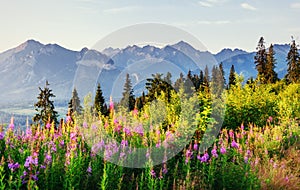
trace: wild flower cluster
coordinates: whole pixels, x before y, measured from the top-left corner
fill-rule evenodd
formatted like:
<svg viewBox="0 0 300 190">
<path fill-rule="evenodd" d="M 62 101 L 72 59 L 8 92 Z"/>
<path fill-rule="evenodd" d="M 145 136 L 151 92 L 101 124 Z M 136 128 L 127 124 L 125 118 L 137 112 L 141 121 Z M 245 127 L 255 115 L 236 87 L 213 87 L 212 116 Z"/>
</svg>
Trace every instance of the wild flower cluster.
<svg viewBox="0 0 300 190">
<path fill-rule="evenodd" d="M 15 126 L 13 121 L 6 127 L 0 127 L 0 189 L 7 189 L 138 189 L 300 189 L 300 162 L 299 153 L 300 137 L 299 120 L 295 119 L 279 123 L 279 119 L 270 114 L 262 127 L 249 123 L 239 127 L 225 128 L 220 131 L 218 137 L 208 146 L 203 148 L 203 132 L 206 128 L 207 114 L 188 114 L 196 100 L 191 99 L 187 101 L 182 101 L 180 105 L 187 104 L 187 109 L 181 109 L 181 113 L 186 119 L 178 119 L 174 111 L 177 105 L 172 103 L 165 106 L 169 111 L 162 120 L 163 111 L 158 108 L 145 105 L 145 110 L 134 110 L 130 112 L 123 112 L 122 109 L 117 110 L 111 102 L 109 116 L 95 116 L 85 110 L 84 115 L 77 118 L 69 118 L 55 129 L 54 124 L 47 123 L 43 126 L 32 126 L 22 131 Z M 199 123 L 195 126 L 189 117 L 195 117 Z M 204 105 L 204 110 L 209 112 L 208 105 Z M 186 142 L 185 140 L 190 133 L 192 134 Z M 176 152 L 176 147 L 183 147 Z M 189 131 L 193 126 L 197 129 Z M 153 108 L 157 112 L 152 112 Z"/>
</svg>

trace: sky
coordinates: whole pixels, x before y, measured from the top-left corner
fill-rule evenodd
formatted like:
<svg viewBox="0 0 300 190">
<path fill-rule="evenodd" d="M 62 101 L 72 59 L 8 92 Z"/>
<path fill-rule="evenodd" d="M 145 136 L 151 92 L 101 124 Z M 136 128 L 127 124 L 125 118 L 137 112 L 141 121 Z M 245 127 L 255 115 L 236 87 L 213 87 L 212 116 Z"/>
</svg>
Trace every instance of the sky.
<svg viewBox="0 0 300 190">
<path fill-rule="evenodd" d="M 265 0 L 153 0 L 150 1 L 146 0 L 68 0 L 14 0 L 10 1 L 6 0 L 2 0 L 0 8 L 1 27 L 0 28 L 0 52 L 4 51 L 17 46 L 29 39 L 33 39 L 45 44 L 52 43 L 56 43 L 66 48 L 78 51 L 84 47 L 91 48 L 100 40 L 111 33 L 122 28 L 136 24 L 147 23 L 155 23 L 171 25 L 187 32 L 195 37 L 210 51 L 215 53 L 224 48 L 238 48 L 250 51 L 255 51 L 259 37 L 264 36 L 267 47 L 271 43 L 285 44 L 291 41 L 293 35 L 297 42 L 300 42 L 300 0 L 287 0 L 283 1 Z"/>
</svg>

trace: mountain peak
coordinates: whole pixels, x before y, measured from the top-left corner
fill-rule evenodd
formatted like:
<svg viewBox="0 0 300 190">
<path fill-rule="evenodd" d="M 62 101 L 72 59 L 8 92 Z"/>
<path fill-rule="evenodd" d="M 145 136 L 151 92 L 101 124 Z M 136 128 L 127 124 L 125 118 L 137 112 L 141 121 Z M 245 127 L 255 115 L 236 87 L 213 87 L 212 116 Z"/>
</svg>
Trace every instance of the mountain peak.
<svg viewBox="0 0 300 190">
<path fill-rule="evenodd" d="M 30 39 L 26 41 L 20 45 L 15 48 L 16 52 L 17 52 L 27 49 L 34 49 L 39 48 L 43 46 L 44 45 L 39 42 L 35 40 L 31 39 Z"/>
</svg>

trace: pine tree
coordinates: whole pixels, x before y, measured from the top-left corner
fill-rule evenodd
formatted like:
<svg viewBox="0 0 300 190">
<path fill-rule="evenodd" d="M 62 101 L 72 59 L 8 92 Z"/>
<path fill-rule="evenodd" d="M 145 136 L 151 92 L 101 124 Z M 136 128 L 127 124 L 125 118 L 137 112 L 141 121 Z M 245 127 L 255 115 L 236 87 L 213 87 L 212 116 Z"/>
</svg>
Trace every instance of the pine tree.
<svg viewBox="0 0 300 190">
<path fill-rule="evenodd" d="M 300 74 L 300 61 L 299 54 L 296 43 L 294 39 L 292 39 L 292 42 L 290 46 L 290 49 L 287 56 L 287 66 L 288 64 L 287 74 L 285 77 L 288 83 L 299 82 Z"/>
<path fill-rule="evenodd" d="M 124 90 L 122 94 L 123 94 L 123 96 L 120 102 L 120 105 L 126 108 L 128 108 L 128 110 L 133 110 L 135 106 L 135 98 L 133 94 L 133 91 L 131 81 L 128 73 L 127 73 L 125 81 L 124 87 L 123 91 Z"/>
<path fill-rule="evenodd" d="M 257 50 L 257 52 L 254 58 L 256 66 L 258 73 L 257 77 L 260 82 L 265 83 L 266 71 L 267 55 L 264 43 L 264 39 L 265 38 L 261 37 L 258 43 Z"/>
<path fill-rule="evenodd" d="M 54 101 L 50 100 L 56 96 L 51 92 L 53 91 L 49 88 L 49 84 L 47 80 L 44 88 L 45 89 L 43 89 L 39 87 L 40 92 L 37 98 L 38 100 L 38 102 L 34 104 L 35 109 L 38 113 L 33 117 L 33 121 L 38 123 L 42 123 L 41 122 L 45 124 L 55 122 L 53 123 L 58 124 L 57 117 L 58 117 L 58 113 L 55 110 Z"/>
<path fill-rule="evenodd" d="M 266 73 L 265 80 L 266 78 L 266 83 L 275 83 L 278 79 L 277 73 L 275 71 L 276 60 L 275 57 L 275 52 L 273 48 L 273 45 L 271 44 L 268 51 L 267 56 L 266 69 Z"/>
<path fill-rule="evenodd" d="M 152 77 L 154 78 L 148 78 L 146 84 L 146 88 L 148 91 L 147 98 L 147 102 L 150 102 L 156 98 L 156 96 L 160 96 L 163 91 L 166 95 L 168 101 L 170 100 L 171 96 L 171 91 L 174 90 L 172 86 L 163 79 L 162 78 L 163 74 L 161 74 L 157 73 L 156 75 L 152 74 Z"/>
<path fill-rule="evenodd" d="M 224 89 L 226 85 L 225 73 L 224 70 L 222 61 L 219 65 L 219 86 L 223 88 L 221 89 Z"/>
<path fill-rule="evenodd" d="M 81 104 L 80 103 L 80 97 L 79 99 L 78 94 L 76 88 L 74 88 L 72 93 L 72 97 L 69 102 L 69 106 L 68 107 L 71 114 L 75 112 L 78 114 L 81 114 L 82 108 Z"/>
<path fill-rule="evenodd" d="M 180 74 L 179 78 L 175 81 L 174 85 L 174 89 L 178 92 L 180 88 L 184 88 L 183 87 L 185 80 L 183 73 L 180 73 Z"/>
<path fill-rule="evenodd" d="M 199 81 L 199 90 L 202 91 L 204 90 L 204 75 L 202 70 L 200 70 Z"/>
<path fill-rule="evenodd" d="M 205 88 L 209 88 L 210 77 L 209 76 L 209 71 L 207 65 L 206 66 L 204 72 L 203 85 L 204 83 Z"/>
<path fill-rule="evenodd" d="M 104 115 L 107 115 L 108 113 L 107 106 L 105 110 L 105 99 L 104 99 L 100 83 L 98 83 L 95 97 L 94 102 L 94 108 L 96 112 L 96 114 L 97 116 L 99 112 L 100 113 Z"/>
<path fill-rule="evenodd" d="M 230 70 L 229 79 L 229 89 L 232 85 L 233 87 L 236 83 L 235 70 L 234 65 L 232 65 Z"/>
</svg>

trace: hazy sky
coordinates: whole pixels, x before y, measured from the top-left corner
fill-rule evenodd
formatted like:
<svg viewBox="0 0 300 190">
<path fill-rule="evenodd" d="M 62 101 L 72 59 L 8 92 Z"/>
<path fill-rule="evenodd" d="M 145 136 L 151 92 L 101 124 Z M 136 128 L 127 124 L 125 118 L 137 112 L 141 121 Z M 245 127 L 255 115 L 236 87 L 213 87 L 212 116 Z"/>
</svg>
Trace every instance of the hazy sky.
<svg viewBox="0 0 300 190">
<path fill-rule="evenodd" d="M 10 1 L 6 0 L 2 0 L 0 8 L 1 25 L 0 30 L 0 52 L 9 49 L 18 45 L 29 39 L 34 39 L 44 43 L 57 43 L 62 46 L 74 50 L 79 50 L 84 47 L 91 47 L 99 40 L 114 31 L 124 27 L 140 23 L 157 23 L 168 24 L 183 29 L 196 37 L 206 46 L 209 51 L 216 52 L 226 47 L 233 48 L 241 48 L 250 51 L 254 51 L 260 36 L 264 36 L 267 44 L 274 43 L 289 43 L 292 34 L 299 43 L 300 39 L 300 0 L 286 0 L 282 1 L 268 0 L 164 0 L 86 0 L 14 0 Z"/>
</svg>

